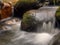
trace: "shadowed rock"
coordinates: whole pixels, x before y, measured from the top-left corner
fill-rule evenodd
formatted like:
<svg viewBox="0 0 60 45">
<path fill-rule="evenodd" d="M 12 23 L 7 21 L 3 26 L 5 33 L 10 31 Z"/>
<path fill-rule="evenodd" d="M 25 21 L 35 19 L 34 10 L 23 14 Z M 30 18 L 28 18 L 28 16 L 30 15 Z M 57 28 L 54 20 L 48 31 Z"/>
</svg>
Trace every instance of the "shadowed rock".
<svg viewBox="0 0 60 45">
<path fill-rule="evenodd" d="M 52 45 L 60 45 L 60 32 L 54 36 Z"/>
<path fill-rule="evenodd" d="M 31 0 L 31 1 L 30 0 L 25 2 L 24 1 L 18 1 L 14 7 L 14 17 L 22 18 L 24 13 L 29 10 L 32 10 L 32 9 L 37 9 L 41 7 L 39 6 L 39 2 L 35 0 L 35 1 Z M 30 2 L 29 2 L 30 1 Z"/>
</svg>

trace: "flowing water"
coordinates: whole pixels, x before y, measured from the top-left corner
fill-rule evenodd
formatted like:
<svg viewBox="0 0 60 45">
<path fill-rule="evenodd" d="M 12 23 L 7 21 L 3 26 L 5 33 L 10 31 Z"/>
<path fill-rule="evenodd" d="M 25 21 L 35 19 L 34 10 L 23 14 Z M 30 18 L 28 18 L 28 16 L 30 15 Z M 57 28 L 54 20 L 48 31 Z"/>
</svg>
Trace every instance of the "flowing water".
<svg viewBox="0 0 60 45">
<path fill-rule="evenodd" d="M 8 21 L 6 23 L 9 24 L 9 25 L 4 27 L 4 31 L 0 32 L 0 45 L 52 45 L 50 44 L 51 40 L 52 40 L 53 36 L 59 32 L 59 29 L 56 29 L 54 27 L 55 18 L 54 16 L 57 8 L 57 7 L 42 7 L 42 8 L 38 9 L 38 12 L 36 12 L 35 16 L 37 21 L 37 20 L 43 23 L 39 23 L 39 25 L 36 27 L 37 29 L 36 30 L 37 30 L 37 32 L 26 32 L 26 31 L 21 31 L 20 28 L 21 27 L 21 20 L 19 20 L 17 19 L 17 23 L 15 19 L 12 19 L 11 21 Z M 10 23 L 12 23 L 12 25 L 10 25 Z M 7 30 L 6 32 L 5 30 Z M 13 21 L 11 22 L 11 21 Z M 10 23 L 9 23 L 10 22 Z M 13 22 L 13 23 L 12 22 Z M 8 28 L 7 28 L 8 27 Z"/>
<path fill-rule="evenodd" d="M 55 20 L 55 13 L 58 7 L 43 7 L 39 9 L 39 11 L 35 14 L 36 20 L 40 21 L 41 23 L 42 21 L 42 26 L 40 23 L 39 26 L 37 28 L 38 32 L 42 32 L 55 33 L 56 32 L 57 34 L 58 31 L 59 30 L 54 28 Z M 41 28 L 40 29 L 40 27 L 41 27 Z"/>
</svg>

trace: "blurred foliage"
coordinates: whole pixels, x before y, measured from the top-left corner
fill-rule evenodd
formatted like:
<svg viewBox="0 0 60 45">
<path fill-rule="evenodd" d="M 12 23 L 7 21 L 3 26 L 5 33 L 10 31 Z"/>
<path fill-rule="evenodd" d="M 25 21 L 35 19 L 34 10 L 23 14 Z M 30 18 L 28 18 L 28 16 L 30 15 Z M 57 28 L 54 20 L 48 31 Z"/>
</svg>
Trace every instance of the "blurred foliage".
<svg viewBox="0 0 60 45">
<path fill-rule="evenodd" d="M 26 3 L 33 3 L 38 1 L 36 0 L 19 0 L 18 3 L 23 3 L 21 2 Z"/>
<path fill-rule="evenodd" d="M 56 15 L 56 18 L 60 19 L 60 5 L 56 12 L 55 17 Z"/>
<path fill-rule="evenodd" d="M 22 2 L 30 3 L 38 1 L 36 0 L 19 0 Z"/>
<path fill-rule="evenodd" d="M 59 6 L 55 14 L 55 28 L 59 28 L 60 30 L 60 6 Z"/>
<path fill-rule="evenodd" d="M 20 0 L 1 0 L 4 2 L 12 2 L 12 5 L 14 5 Z"/>
</svg>

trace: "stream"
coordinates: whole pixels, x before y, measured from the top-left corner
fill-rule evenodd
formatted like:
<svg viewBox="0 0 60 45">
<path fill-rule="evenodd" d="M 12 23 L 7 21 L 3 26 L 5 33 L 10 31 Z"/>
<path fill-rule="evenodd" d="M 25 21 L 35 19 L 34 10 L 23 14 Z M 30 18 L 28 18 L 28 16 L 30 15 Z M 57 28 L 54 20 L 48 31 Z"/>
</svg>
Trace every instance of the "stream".
<svg viewBox="0 0 60 45">
<path fill-rule="evenodd" d="M 26 32 L 26 31 L 21 31 L 20 27 L 21 27 L 21 20 L 18 19 L 12 19 L 8 21 L 6 23 L 10 25 L 4 27 L 4 30 L 0 32 L 0 45 L 52 45 L 50 43 L 52 39 L 54 36 L 55 35 L 60 32 L 58 28 L 54 28 L 55 18 L 54 16 L 55 16 L 55 13 L 58 7 L 42 7 L 42 8 L 38 9 L 38 11 L 35 13 L 35 18 L 36 18 L 36 20 L 37 20 L 43 23 L 42 24 L 40 24 L 36 27 L 37 29 L 36 30 L 37 30 L 37 32 Z M 11 22 L 12 23 L 11 25 L 8 23 Z M 7 30 L 6 32 L 5 30 Z M 16 21 L 17 20 L 17 22 Z M 13 21 L 11 22 L 11 21 Z M 13 22 L 13 23 L 12 22 Z"/>
</svg>

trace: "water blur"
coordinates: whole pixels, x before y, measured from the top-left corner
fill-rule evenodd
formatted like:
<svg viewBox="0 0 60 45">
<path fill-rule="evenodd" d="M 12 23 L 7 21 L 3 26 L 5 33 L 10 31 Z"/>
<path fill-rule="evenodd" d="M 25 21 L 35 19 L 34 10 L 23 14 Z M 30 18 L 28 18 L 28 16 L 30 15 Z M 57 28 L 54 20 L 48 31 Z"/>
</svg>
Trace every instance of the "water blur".
<svg viewBox="0 0 60 45">
<path fill-rule="evenodd" d="M 22 20 L 18 19 L 15 18 L 5 22 L 7 25 L 6 25 L 1 29 L 5 29 L 4 30 L 0 32 L 0 45 L 52 45 L 50 43 L 55 34 L 59 33 L 59 29 L 55 28 L 57 29 L 54 28 L 55 17 L 54 17 L 57 7 L 43 7 L 39 9 L 38 10 L 38 11 L 35 15 L 36 20 L 38 20 L 40 22 L 36 28 L 38 28 L 36 30 L 38 31 L 36 32 L 29 32 L 23 31 L 20 29 L 21 25 L 21 21 Z M 41 22 L 42 22 L 42 23 L 41 24 Z"/>
</svg>

